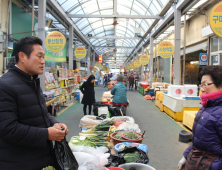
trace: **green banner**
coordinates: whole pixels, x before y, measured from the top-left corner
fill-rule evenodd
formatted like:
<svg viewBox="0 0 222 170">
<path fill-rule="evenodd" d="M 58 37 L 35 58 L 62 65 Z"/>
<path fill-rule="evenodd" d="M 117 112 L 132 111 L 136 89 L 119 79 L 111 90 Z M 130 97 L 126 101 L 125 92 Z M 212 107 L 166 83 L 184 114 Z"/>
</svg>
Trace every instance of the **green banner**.
<svg viewBox="0 0 222 170">
<path fill-rule="evenodd" d="M 66 45 L 62 50 L 55 52 L 53 52 L 49 50 L 46 48 L 45 51 L 45 61 L 52 62 L 66 62 Z"/>
</svg>

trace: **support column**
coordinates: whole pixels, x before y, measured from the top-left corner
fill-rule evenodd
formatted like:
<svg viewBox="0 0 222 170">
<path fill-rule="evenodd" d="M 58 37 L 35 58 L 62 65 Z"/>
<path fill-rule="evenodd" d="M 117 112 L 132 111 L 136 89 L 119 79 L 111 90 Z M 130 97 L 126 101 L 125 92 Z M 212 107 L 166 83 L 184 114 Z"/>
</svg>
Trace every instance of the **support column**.
<svg viewBox="0 0 222 170">
<path fill-rule="evenodd" d="M 91 65 L 95 66 L 95 51 L 93 51 L 93 64 Z"/>
<path fill-rule="evenodd" d="M 34 31 L 34 4 L 35 2 L 34 1 L 36 0 L 32 0 L 32 31 Z M 32 32 L 32 36 L 34 36 L 34 32 Z"/>
<path fill-rule="evenodd" d="M 141 75 L 140 78 L 141 76 L 141 81 L 145 80 L 144 79 L 144 65 L 142 63 L 141 68 Z M 144 47 L 142 45 L 142 55 L 144 55 Z"/>
<path fill-rule="evenodd" d="M 153 44 L 154 38 L 152 37 L 150 37 L 150 55 L 149 70 L 149 78 L 148 83 L 149 81 L 150 85 L 152 85 L 153 79 Z"/>
<path fill-rule="evenodd" d="M 87 59 L 87 75 L 89 78 L 90 74 L 90 56 L 91 50 L 90 46 L 88 46 Z"/>
<path fill-rule="evenodd" d="M 73 69 L 73 54 L 74 56 L 73 49 L 73 27 L 71 24 L 69 27 L 69 56 L 68 54 L 69 58 L 69 69 Z"/>
<path fill-rule="evenodd" d="M 176 85 L 180 85 L 181 83 L 181 69 L 180 56 L 180 52 L 181 36 L 181 10 L 177 10 L 175 4 L 174 9 L 174 19 L 175 33 L 175 37 L 174 44 L 175 48 L 174 57 L 174 79 L 173 84 Z"/>
<path fill-rule="evenodd" d="M 46 22 L 45 24 L 46 18 L 46 0 L 42 0 L 38 2 L 38 10 L 39 8 L 38 15 L 38 28 L 39 32 L 38 33 L 38 37 L 43 41 L 43 45 L 42 46 L 44 52 L 45 50 L 45 28 Z M 40 81 L 40 86 L 42 89 L 43 92 L 45 89 L 45 68 L 44 66 L 43 74 L 41 75 L 39 75 Z"/>
</svg>

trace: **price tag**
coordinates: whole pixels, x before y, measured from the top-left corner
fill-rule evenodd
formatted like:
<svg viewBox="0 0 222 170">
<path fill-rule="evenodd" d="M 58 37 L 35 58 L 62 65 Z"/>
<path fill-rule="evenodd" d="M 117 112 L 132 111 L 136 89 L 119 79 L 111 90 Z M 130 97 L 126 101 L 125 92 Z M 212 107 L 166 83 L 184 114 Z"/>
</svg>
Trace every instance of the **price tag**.
<svg viewBox="0 0 222 170">
<path fill-rule="evenodd" d="M 81 140 L 85 140 L 87 138 L 84 136 L 80 136 L 79 140 L 80 139 Z"/>
</svg>

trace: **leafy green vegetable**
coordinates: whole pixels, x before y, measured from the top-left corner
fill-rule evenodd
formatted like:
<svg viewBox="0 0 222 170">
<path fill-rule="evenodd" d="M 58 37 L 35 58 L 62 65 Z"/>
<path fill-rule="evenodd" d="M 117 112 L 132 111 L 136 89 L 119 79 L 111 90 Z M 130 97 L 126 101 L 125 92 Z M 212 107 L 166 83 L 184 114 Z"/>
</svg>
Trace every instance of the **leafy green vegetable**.
<svg viewBox="0 0 222 170">
<path fill-rule="evenodd" d="M 140 154 L 138 153 L 134 153 L 136 152 L 132 153 L 127 153 L 123 156 L 127 164 L 128 163 L 135 162 L 141 160 Z"/>
<path fill-rule="evenodd" d="M 116 122 L 112 121 L 110 121 L 106 120 L 108 121 L 103 121 L 103 122 L 97 125 L 93 128 L 95 131 L 108 131 L 111 125 L 112 125 Z"/>
</svg>

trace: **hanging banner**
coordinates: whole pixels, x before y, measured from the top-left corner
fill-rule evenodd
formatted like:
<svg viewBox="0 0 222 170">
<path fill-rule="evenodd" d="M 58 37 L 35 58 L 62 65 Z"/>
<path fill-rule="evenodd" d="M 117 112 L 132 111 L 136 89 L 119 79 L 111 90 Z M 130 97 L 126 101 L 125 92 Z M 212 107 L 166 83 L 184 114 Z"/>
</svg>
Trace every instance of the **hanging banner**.
<svg viewBox="0 0 222 170">
<path fill-rule="evenodd" d="M 63 34 L 62 33 L 57 31 L 54 31 L 52 32 L 47 35 L 45 40 L 46 46 L 48 49 L 54 52 L 61 51 L 64 47 L 66 43 L 66 40 Z"/>
<path fill-rule="evenodd" d="M 83 47 L 77 47 L 75 50 L 75 56 L 80 59 L 86 58 L 85 57 L 87 53 L 85 48 Z"/>
<path fill-rule="evenodd" d="M 174 53 L 174 45 L 173 47 L 172 43 L 165 41 L 164 41 L 160 43 L 158 47 L 158 54 L 163 58 L 167 58 L 171 57 Z"/>
<path fill-rule="evenodd" d="M 149 62 L 149 57 L 145 55 L 142 55 L 139 60 L 139 62 L 143 65 L 147 65 Z"/>
<path fill-rule="evenodd" d="M 131 65 L 131 69 L 132 69 L 136 68 L 134 64 L 134 63 L 129 64 Z"/>
<path fill-rule="evenodd" d="M 45 51 L 45 61 L 52 62 L 66 62 L 66 49 L 65 46 L 62 50 L 55 52 L 56 51 L 52 51 L 46 48 Z"/>
<path fill-rule="evenodd" d="M 102 55 L 99 55 L 99 62 L 102 63 Z"/>
<path fill-rule="evenodd" d="M 215 5 L 210 14 L 210 26 L 213 32 L 220 37 L 222 37 L 222 2 L 218 3 L 217 5 Z"/>
<path fill-rule="evenodd" d="M 134 63 L 135 68 L 136 67 L 140 67 L 141 65 L 140 61 L 139 60 L 135 60 Z"/>
</svg>

